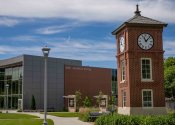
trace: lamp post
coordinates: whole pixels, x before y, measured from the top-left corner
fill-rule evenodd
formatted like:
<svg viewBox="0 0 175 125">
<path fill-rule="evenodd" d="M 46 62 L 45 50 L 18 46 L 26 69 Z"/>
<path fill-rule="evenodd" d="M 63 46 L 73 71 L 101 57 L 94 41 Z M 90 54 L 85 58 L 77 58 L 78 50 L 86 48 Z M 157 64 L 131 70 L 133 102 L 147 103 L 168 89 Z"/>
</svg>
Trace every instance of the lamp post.
<svg viewBox="0 0 175 125">
<path fill-rule="evenodd" d="M 9 84 L 6 84 L 5 86 L 6 88 L 6 93 L 7 91 L 6 95 L 7 93 L 6 104 L 6 113 L 8 113 L 8 94 Z"/>
<path fill-rule="evenodd" d="M 44 120 L 43 125 L 47 125 L 47 61 L 50 49 L 50 47 L 49 49 L 46 45 L 46 47 L 42 48 L 42 50 L 44 57 Z"/>
</svg>

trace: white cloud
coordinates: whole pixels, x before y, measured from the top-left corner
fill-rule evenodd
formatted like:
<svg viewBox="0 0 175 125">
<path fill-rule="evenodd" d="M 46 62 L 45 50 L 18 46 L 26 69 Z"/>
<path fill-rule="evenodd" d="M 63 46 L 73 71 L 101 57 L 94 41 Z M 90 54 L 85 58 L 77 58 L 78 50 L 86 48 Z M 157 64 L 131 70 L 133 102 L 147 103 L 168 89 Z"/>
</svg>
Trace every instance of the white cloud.
<svg viewBox="0 0 175 125">
<path fill-rule="evenodd" d="M 50 56 L 55 57 L 72 59 L 76 59 L 86 61 L 111 61 L 115 60 L 116 48 L 115 44 L 114 42 L 104 41 L 99 42 L 95 41 L 79 39 L 80 40 L 73 40 L 69 37 L 68 39 L 64 39 L 64 41 L 62 42 L 56 42 L 58 41 L 51 42 L 47 42 L 47 46 L 51 47 L 51 49 Z M 22 46 L 11 46 L 7 45 L 5 46 L 0 46 L 0 55 L 5 55 L 10 53 L 14 55 L 15 56 L 23 54 L 27 54 L 42 55 L 41 50 L 42 47 L 38 45 Z"/>
<path fill-rule="evenodd" d="M 59 33 L 68 31 L 74 28 L 74 27 L 78 27 L 82 25 L 79 23 L 75 23 L 77 22 L 73 23 L 70 23 L 62 25 L 52 26 L 41 28 L 40 28 L 36 30 L 36 33 L 48 35 L 51 34 Z"/>
<path fill-rule="evenodd" d="M 175 56 L 175 40 L 168 40 L 164 42 L 164 46 L 165 54 L 166 57 L 171 56 Z"/>
<path fill-rule="evenodd" d="M 36 42 L 38 38 L 37 36 L 23 35 L 19 35 L 21 36 L 10 37 L 12 38 L 5 38 L 9 41 L 15 42 L 13 41 L 17 42 L 15 41 L 19 42 L 21 41 L 24 42 L 30 42 L 28 41 L 32 42 Z"/>
<path fill-rule="evenodd" d="M 12 54 L 16 56 L 23 54 L 36 54 L 41 53 L 40 50 L 41 52 L 41 47 L 37 46 L 28 47 L 26 46 L 16 47 L 18 46 L 14 46 L 2 45 L 4 46 L 0 46 L 0 54 L 2 55 L 11 53 Z"/>
<path fill-rule="evenodd" d="M 0 25 L 10 27 L 12 27 L 18 24 L 19 24 L 20 21 L 16 19 L 13 19 L 5 17 L 1 17 L 0 20 Z"/>
<path fill-rule="evenodd" d="M 114 42 L 106 41 L 96 41 L 80 39 L 72 39 L 68 38 L 68 39 L 62 42 L 48 42 L 48 47 L 49 45 L 52 49 L 51 52 L 53 55 L 54 56 L 64 58 L 77 59 L 85 61 L 111 61 L 115 60 L 116 48 L 116 46 Z"/>
<path fill-rule="evenodd" d="M 174 14 L 175 10 L 174 5 L 175 7 L 175 1 L 173 0 L 153 0 L 151 1 L 147 0 L 143 0 L 143 2 L 141 2 L 141 10 L 143 7 L 143 11 L 142 11 L 144 16 L 151 17 L 155 19 L 160 19 L 158 20 L 164 21 L 170 23 L 175 23 L 175 18 Z"/>
<path fill-rule="evenodd" d="M 19 46 L 12 46 L 8 45 L 0 46 L 0 55 L 7 55 L 10 53 L 14 56 L 20 55 L 23 54 L 27 54 L 38 55 L 42 56 L 41 48 L 45 45 L 49 46 L 51 49 L 50 56 L 52 57 L 65 58 L 72 59 L 76 59 L 86 61 L 116 61 L 116 43 L 110 40 L 101 41 L 97 41 L 81 39 L 72 39 L 69 37 L 67 38 L 61 38 L 47 39 L 48 42 L 41 41 L 42 43 L 38 45 L 34 44 L 27 46 L 23 45 Z M 175 41 L 173 40 L 165 40 L 164 43 L 165 57 L 172 56 L 174 56 L 175 54 Z"/>
<path fill-rule="evenodd" d="M 140 8 L 144 15 L 153 17 L 157 19 L 162 20 L 166 22 L 171 22 L 175 23 L 175 16 L 173 16 L 173 12 L 175 12 L 175 7 L 174 9 L 175 4 L 174 0 L 144 0 L 140 1 L 136 0 L 86 0 L 27 0 L 29 1 L 23 0 L 1 0 L 0 3 L 0 15 L 7 16 L 23 17 L 32 18 L 34 17 L 39 18 L 64 18 L 73 19 L 81 21 L 111 21 L 109 22 L 121 21 L 125 20 L 133 16 L 133 12 L 135 11 L 135 4 L 139 2 L 140 6 Z"/>
</svg>

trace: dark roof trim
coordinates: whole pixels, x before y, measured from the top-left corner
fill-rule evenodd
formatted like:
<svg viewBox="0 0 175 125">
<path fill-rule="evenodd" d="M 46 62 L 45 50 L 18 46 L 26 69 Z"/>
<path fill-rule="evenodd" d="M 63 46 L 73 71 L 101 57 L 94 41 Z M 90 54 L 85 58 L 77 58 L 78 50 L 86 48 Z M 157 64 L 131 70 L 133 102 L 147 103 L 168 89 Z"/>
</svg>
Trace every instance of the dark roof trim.
<svg viewBox="0 0 175 125">
<path fill-rule="evenodd" d="M 111 32 L 113 36 L 114 35 L 115 35 L 125 27 L 128 26 L 136 26 L 143 27 L 141 26 L 155 27 L 167 27 L 168 24 L 146 24 L 138 23 L 134 23 L 124 22 L 123 24 L 113 31 Z"/>
</svg>

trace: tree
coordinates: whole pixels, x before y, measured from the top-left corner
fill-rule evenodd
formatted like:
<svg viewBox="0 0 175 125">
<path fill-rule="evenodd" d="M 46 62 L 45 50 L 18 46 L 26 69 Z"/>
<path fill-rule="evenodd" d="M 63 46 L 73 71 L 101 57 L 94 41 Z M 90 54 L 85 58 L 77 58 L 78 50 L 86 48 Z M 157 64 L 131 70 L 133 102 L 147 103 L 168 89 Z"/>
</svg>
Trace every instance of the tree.
<svg viewBox="0 0 175 125">
<path fill-rule="evenodd" d="M 76 106 L 78 110 L 79 108 L 79 107 L 81 104 L 81 98 L 82 100 L 81 95 L 82 95 L 80 91 L 81 90 L 79 90 L 75 91 Z"/>
<path fill-rule="evenodd" d="M 98 96 L 97 95 L 97 100 L 96 101 L 98 105 L 100 105 L 103 94 L 103 93 L 100 89 Z"/>
<path fill-rule="evenodd" d="M 111 95 L 113 96 L 109 96 L 109 103 L 110 105 L 114 105 L 115 103 L 115 96 Z"/>
<path fill-rule="evenodd" d="M 36 104 L 34 95 L 32 95 L 32 96 L 31 109 L 34 110 L 36 110 Z"/>
<path fill-rule="evenodd" d="M 83 106 L 86 107 L 91 107 L 92 106 L 92 102 L 90 98 L 87 96 L 86 96 L 83 102 Z"/>
<path fill-rule="evenodd" d="M 166 59 L 164 63 L 164 79 L 165 93 L 166 97 L 174 97 L 175 95 L 175 59 L 174 57 L 170 57 Z"/>
</svg>

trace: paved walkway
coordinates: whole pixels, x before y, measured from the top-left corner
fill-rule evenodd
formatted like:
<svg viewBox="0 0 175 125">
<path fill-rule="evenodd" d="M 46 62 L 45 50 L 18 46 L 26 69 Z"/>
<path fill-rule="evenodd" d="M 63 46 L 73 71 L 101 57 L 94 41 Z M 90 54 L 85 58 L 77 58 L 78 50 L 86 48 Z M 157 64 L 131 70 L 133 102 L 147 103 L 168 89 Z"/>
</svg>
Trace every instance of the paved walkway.
<svg viewBox="0 0 175 125">
<path fill-rule="evenodd" d="M 52 119 L 54 121 L 54 125 L 94 125 L 91 123 L 83 122 L 79 120 L 78 119 L 77 117 L 69 118 L 71 117 L 67 118 L 59 117 L 48 115 L 47 116 L 48 119 Z M 27 112 L 21 112 L 24 114 L 28 114 L 37 116 L 43 119 L 44 117 L 44 115 L 39 113 Z"/>
</svg>

